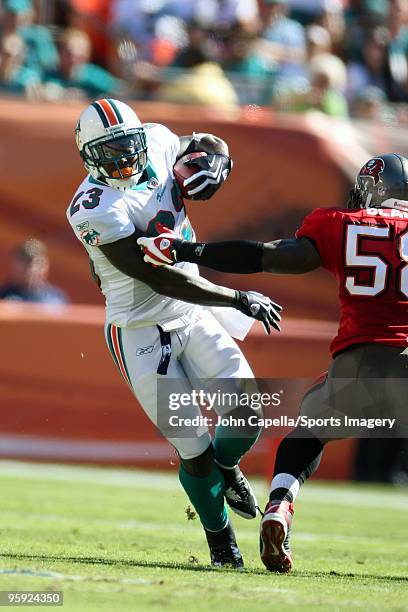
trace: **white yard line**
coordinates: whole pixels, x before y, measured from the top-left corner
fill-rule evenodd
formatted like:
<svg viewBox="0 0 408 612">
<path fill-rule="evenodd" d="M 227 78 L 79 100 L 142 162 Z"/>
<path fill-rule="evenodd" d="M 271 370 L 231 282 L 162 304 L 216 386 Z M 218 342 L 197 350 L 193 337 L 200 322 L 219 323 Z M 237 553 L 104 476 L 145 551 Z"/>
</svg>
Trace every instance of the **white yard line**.
<svg viewBox="0 0 408 612">
<path fill-rule="evenodd" d="M 0 460 L 0 475 L 18 477 L 28 477 L 32 479 L 73 482 L 90 484 L 95 483 L 110 486 L 117 486 L 134 488 L 139 487 L 151 489 L 172 490 L 179 486 L 177 474 L 151 471 L 97 467 L 64 465 L 43 463 L 33 463 L 14 461 Z"/>
<path fill-rule="evenodd" d="M 313 483 L 308 483 L 303 487 L 299 496 L 301 500 L 330 505 L 331 503 L 342 504 L 347 507 L 362 507 L 372 509 L 383 509 L 391 504 L 393 509 L 397 509 L 408 510 L 408 488 L 386 487 L 385 485 L 383 490 L 379 489 L 375 489 L 355 483 L 342 483 L 337 485 L 332 483 L 316 484 L 315 480 Z"/>
<path fill-rule="evenodd" d="M 162 440 L 145 442 L 139 441 L 132 442 L 122 441 L 62 439 L 50 437 L 27 435 L 19 435 L 0 433 L 0 457 L 18 456 L 24 459 L 36 459 L 54 461 L 82 461 L 86 462 L 111 461 L 144 462 L 150 458 L 171 462 L 172 451 L 169 445 L 164 444 Z"/>
<path fill-rule="evenodd" d="M 0 460 L 0 476 L 27 477 L 32 479 L 73 482 L 147 489 L 155 490 L 172 491 L 180 487 L 176 473 L 97 467 L 92 467 Z M 315 481 L 308 483 L 303 487 L 299 496 L 300 504 L 304 501 L 326 504 L 336 503 L 348 506 L 382 509 L 389 506 L 391 502 L 394 509 L 408 510 L 408 489 L 385 487 L 384 490 L 371 488 L 363 485 L 344 483 L 319 483 Z M 254 479 L 254 488 L 261 498 L 266 496 L 266 486 L 258 479 Z"/>
</svg>

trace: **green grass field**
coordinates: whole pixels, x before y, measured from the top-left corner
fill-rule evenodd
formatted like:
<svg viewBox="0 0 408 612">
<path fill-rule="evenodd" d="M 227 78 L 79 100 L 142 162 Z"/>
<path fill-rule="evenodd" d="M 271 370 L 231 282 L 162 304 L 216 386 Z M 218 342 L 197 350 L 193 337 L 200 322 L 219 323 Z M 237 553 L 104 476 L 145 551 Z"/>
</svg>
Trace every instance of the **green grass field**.
<svg viewBox="0 0 408 612">
<path fill-rule="evenodd" d="M 272 575 L 265 571 L 258 557 L 258 520 L 246 521 L 236 517 L 234 522 L 238 540 L 247 565 L 244 572 L 212 569 L 208 564 L 208 553 L 199 522 L 187 519 L 185 512 L 187 501 L 179 486 L 176 474 L 167 474 L 121 470 L 0 462 L 0 535 L 1 547 L 0 570 L 0 590 L 64 590 L 64 611 L 109 610 L 113 611 L 160 610 L 172 612 L 221 610 L 251 612 L 274 610 L 337 610 L 351 608 L 366 610 L 408 610 L 408 491 L 396 488 L 308 483 L 301 492 L 296 511 L 293 535 L 295 569 L 291 575 Z M 261 500 L 265 499 L 266 487 L 259 481 L 255 486 Z"/>
</svg>

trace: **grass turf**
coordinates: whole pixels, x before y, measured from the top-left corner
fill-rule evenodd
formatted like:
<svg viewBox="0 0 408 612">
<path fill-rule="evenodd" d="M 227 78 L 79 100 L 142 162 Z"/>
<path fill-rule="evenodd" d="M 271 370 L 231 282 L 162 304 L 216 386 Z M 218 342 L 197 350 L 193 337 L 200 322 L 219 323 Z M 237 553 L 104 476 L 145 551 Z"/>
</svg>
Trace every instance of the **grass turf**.
<svg viewBox="0 0 408 612">
<path fill-rule="evenodd" d="M 258 520 L 246 521 L 236 517 L 234 521 L 238 541 L 246 563 L 245 572 L 212 569 L 208 564 L 208 552 L 198 520 L 188 520 L 184 510 L 188 504 L 175 474 L 6 462 L 0 462 L 0 543 L 0 590 L 64 590 L 64 610 L 87 611 L 95 610 L 205 612 L 218 609 L 239 612 L 274 610 L 339 610 L 349 608 L 368 610 L 408 610 L 408 492 L 402 489 L 356 485 L 317 484 L 310 482 L 302 489 L 296 508 L 292 543 L 295 557 L 295 569 L 291 575 L 273 575 L 265 571 L 258 557 Z M 265 498 L 266 490 L 263 483 L 254 483 L 261 500 Z"/>
</svg>

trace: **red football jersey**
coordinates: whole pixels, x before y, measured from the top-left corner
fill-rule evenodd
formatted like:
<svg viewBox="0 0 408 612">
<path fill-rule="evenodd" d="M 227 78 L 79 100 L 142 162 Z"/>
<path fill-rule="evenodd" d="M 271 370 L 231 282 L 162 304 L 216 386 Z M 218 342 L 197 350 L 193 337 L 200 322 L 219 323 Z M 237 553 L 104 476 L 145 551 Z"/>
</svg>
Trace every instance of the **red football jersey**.
<svg viewBox="0 0 408 612">
<path fill-rule="evenodd" d="M 304 219 L 303 224 L 296 234 L 297 238 L 308 237 L 313 241 L 320 255 L 323 267 L 336 277 L 338 283 L 341 314 L 338 332 L 330 347 L 333 355 L 352 344 L 365 342 L 408 347 L 408 213 L 397 209 L 375 208 L 354 210 L 331 208 L 321 208 L 314 211 Z"/>
</svg>

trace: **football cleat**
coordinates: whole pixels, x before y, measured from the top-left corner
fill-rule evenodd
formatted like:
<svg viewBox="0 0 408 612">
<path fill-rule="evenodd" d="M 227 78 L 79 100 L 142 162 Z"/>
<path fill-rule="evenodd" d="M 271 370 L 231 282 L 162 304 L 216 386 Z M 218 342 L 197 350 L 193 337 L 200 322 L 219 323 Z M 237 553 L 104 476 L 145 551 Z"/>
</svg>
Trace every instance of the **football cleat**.
<svg viewBox="0 0 408 612">
<path fill-rule="evenodd" d="M 257 516 L 258 508 L 258 503 L 250 484 L 243 474 L 238 465 L 231 469 L 225 468 L 216 463 L 224 476 L 225 488 L 224 494 L 227 503 L 236 514 L 245 519 L 253 519 Z"/>
<path fill-rule="evenodd" d="M 287 573 L 291 571 L 293 565 L 289 542 L 291 525 L 294 512 L 293 504 L 287 501 L 272 501 L 267 504 L 261 523 L 260 534 L 260 549 L 261 559 L 267 569 L 274 572 Z"/>
<path fill-rule="evenodd" d="M 220 531 L 216 532 L 211 532 L 204 528 L 210 552 L 211 564 L 215 567 L 221 568 L 228 567 L 239 570 L 243 569 L 244 565 L 243 559 L 238 547 L 235 537 L 234 531 L 231 524 L 227 523 L 226 527 Z"/>
</svg>

